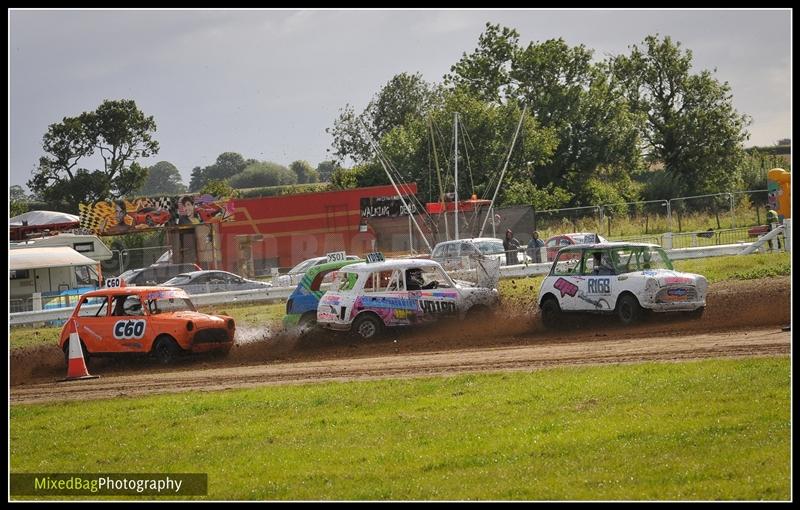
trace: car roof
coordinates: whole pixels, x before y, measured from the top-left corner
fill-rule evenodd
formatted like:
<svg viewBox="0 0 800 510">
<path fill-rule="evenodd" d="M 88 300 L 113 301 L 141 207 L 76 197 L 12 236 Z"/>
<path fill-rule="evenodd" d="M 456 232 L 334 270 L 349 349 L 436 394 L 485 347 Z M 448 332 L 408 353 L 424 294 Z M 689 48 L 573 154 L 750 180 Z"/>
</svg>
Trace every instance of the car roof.
<svg viewBox="0 0 800 510">
<path fill-rule="evenodd" d="M 364 273 L 378 271 L 385 271 L 397 269 L 406 269 L 414 267 L 441 267 L 440 263 L 427 259 L 388 259 L 382 262 L 369 263 L 365 262 L 356 263 L 352 265 L 342 268 L 342 271 Z"/>
<path fill-rule="evenodd" d="M 465 238 L 456 240 L 442 241 L 436 244 L 435 246 L 451 243 L 466 242 L 474 242 L 489 241 L 502 242 L 503 240 L 499 238 L 487 237 L 482 237 L 478 238 Z"/>
<path fill-rule="evenodd" d="M 198 270 L 196 271 L 183 272 L 175 276 L 190 276 L 192 277 L 210 273 L 220 273 L 227 274 L 235 276 L 239 276 L 232 273 L 226 271 L 218 270 Z"/>
<path fill-rule="evenodd" d="M 342 261 L 337 261 L 315 265 L 306 272 L 307 276 L 308 274 L 315 275 L 327 270 L 336 270 L 342 268 L 342 267 L 364 262 L 364 259 L 347 259 Z"/>
</svg>

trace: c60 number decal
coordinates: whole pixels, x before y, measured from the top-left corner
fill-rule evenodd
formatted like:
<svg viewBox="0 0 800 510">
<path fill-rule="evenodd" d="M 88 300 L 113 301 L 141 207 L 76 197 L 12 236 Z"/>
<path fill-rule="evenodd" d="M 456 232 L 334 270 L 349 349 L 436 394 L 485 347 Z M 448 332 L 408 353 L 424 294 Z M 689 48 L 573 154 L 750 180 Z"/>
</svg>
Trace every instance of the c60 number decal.
<svg viewBox="0 0 800 510">
<path fill-rule="evenodd" d="M 113 330 L 114 338 L 120 339 L 141 338 L 144 334 L 146 324 L 146 320 L 122 320 L 115 323 Z"/>
</svg>

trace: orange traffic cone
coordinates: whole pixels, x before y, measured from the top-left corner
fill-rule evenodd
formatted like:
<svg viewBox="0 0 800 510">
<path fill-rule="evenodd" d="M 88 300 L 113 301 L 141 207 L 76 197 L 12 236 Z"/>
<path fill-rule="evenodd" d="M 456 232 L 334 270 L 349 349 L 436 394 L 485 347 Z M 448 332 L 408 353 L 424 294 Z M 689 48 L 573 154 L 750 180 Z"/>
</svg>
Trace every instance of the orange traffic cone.
<svg viewBox="0 0 800 510">
<path fill-rule="evenodd" d="M 70 332 L 69 343 L 68 369 L 66 378 L 58 382 L 77 380 L 98 378 L 98 376 L 89 375 L 85 362 L 74 319 L 70 321 L 72 331 Z"/>
</svg>

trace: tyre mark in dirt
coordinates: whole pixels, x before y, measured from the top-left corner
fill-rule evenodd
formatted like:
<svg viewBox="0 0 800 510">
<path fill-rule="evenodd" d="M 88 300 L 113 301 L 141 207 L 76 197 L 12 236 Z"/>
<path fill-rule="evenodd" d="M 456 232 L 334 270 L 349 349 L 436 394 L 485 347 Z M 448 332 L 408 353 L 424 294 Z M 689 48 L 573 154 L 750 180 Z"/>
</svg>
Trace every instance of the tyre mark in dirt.
<svg viewBox="0 0 800 510">
<path fill-rule="evenodd" d="M 558 343 L 389 355 L 374 357 L 284 363 L 130 375 L 114 375 L 95 380 L 69 383 L 47 383 L 12 388 L 11 403 L 30 403 L 54 401 L 84 400 L 188 391 L 208 391 L 269 385 L 407 377 L 419 377 L 474 372 L 517 370 L 530 370 L 558 366 L 656 361 L 679 361 L 718 357 L 784 356 L 790 353 L 790 335 L 775 328 L 688 336 L 670 336 L 600 340 L 587 343 Z"/>
</svg>

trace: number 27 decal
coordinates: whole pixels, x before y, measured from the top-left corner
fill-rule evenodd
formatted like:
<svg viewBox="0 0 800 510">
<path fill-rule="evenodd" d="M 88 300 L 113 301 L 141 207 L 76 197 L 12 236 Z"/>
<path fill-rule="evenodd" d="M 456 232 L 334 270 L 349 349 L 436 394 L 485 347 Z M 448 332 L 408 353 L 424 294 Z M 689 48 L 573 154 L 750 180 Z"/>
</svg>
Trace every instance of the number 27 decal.
<svg viewBox="0 0 800 510">
<path fill-rule="evenodd" d="M 122 320 L 115 323 L 113 330 L 114 338 L 120 339 L 137 338 L 141 338 L 145 332 L 146 321 L 142 320 Z"/>
</svg>

